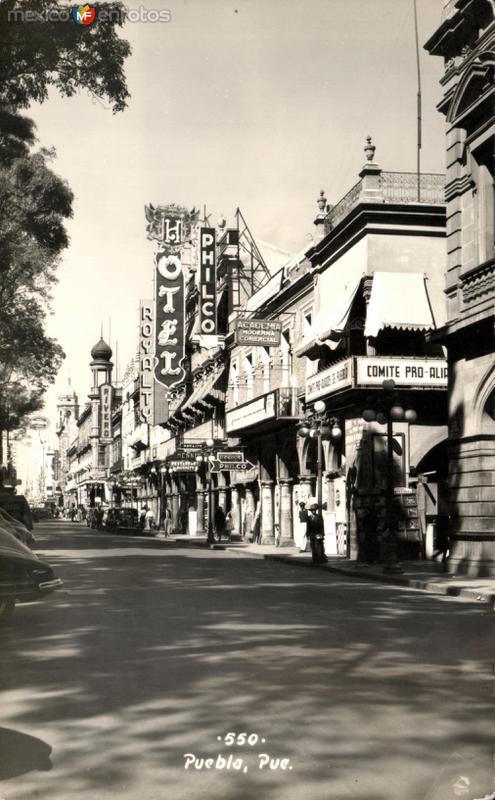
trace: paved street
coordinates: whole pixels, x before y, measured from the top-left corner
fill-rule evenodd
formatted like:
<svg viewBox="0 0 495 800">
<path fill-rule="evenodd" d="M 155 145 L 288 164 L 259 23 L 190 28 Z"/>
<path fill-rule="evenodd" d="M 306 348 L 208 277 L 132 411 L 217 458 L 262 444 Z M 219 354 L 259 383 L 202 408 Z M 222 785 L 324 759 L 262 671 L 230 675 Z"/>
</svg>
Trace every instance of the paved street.
<svg viewBox="0 0 495 800">
<path fill-rule="evenodd" d="M 41 603 L 17 607 L 12 626 L 0 634 L 0 678 L 3 691 L 0 726 L 0 798 L 7 800 L 79 800 L 252 799 L 275 800 L 439 800 L 481 797 L 491 789 L 493 732 L 493 616 L 472 603 L 256 559 L 236 554 L 98 533 L 68 522 L 37 525 L 39 549 L 65 582 L 64 589 Z M 217 740 L 230 732 L 257 734 L 260 740 L 253 745 L 229 745 Z M 192 756 L 223 765 L 231 752 L 239 769 L 196 769 Z M 260 769 L 259 753 L 276 760 Z M 187 771 L 184 754 L 191 754 Z"/>
</svg>

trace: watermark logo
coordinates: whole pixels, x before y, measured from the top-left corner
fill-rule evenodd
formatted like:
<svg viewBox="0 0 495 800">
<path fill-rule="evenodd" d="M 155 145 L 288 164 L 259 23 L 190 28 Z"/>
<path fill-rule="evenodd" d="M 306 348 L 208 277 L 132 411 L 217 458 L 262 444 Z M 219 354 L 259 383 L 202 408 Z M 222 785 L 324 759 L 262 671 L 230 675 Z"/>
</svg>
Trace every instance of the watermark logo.
<svg viewBox="0 0 495 800">
<path fill-rule="evenodd" d="M 75 22 L 80 25 L 90 25 L 94 21 L 96 12 L 95 8 L 87 4 L 85 5 L 75 6 L 71 9 L 72 17 Z"/>
<path fill-rule="evenodd" d="M 113 7 L 104 5 L 98 8 L 88 4 L 74 6 L 48 6 L 40 10 L 24 9 L 21 5 L 8 10 L 7 15 L 8 22 L 23 23 L 49 23 L 72 22 L 82 26 L 89 26 L 96 20 L 103 23 L 109 22 L 121 25 L 125 23 L 164 23 L 171 22 L 172 18 L 171 11 L 166 9 L 155 9 L 142 6 L 138 8 L 129 9 L 123 6 Z"/>
</svg>

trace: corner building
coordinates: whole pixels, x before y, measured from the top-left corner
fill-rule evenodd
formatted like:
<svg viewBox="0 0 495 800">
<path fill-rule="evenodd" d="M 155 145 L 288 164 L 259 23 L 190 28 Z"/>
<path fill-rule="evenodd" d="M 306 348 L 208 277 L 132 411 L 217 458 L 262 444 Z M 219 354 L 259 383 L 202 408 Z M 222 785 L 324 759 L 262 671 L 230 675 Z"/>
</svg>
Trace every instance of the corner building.
<svg viewBox="0 0 495 800">
<path fill-rule="evenodd" d="M 425 46 L 431 55 L 444 57 L 445 71 L 441 82 L 444 94 L 438 108 L 446 120 L 446 138 L 447 266 L 445 280 L 447 300 L 447 322 L 431 339 L 447 346 L 449 369 L 448 413 L 449 419 L 449 470 L 450 506 L 454 544 L 449 562 L 456 571 L 478 575 L 495 575 L 495 352 L 494 330 L 495 282 L 494 237 L 495 210 L 494 206 L 495 60 L 495 5 L 487 0 L 448 0 L 444 5 L 442 22 Z"/>
</svg>

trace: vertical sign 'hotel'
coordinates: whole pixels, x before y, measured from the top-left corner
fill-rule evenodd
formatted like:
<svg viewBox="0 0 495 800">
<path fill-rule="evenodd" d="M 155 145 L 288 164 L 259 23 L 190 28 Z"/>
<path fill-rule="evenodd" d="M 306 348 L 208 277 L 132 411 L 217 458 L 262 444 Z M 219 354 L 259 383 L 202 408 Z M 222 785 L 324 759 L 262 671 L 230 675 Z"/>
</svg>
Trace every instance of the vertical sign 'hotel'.
<svg viewBox="0 0 495 800">
<path fill-rule="evenodd" d="M 215 229 L 211 228 L 201 228 L 200 233 L 200 317 L 199 322 L 201 334 L 211 335 L 216 333 L 216 252 Z"/>
</svg>

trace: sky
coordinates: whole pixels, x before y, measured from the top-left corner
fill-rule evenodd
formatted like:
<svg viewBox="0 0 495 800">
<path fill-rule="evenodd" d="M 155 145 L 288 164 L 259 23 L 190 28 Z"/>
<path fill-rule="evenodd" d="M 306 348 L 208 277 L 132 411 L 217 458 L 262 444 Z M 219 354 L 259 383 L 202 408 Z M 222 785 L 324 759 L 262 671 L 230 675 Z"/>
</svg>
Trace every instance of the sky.
<svg viewBox="0 0 495 800">
<path fill-rule="evenodd" d="M 74 218 L 67 224 L 71 242 L 64 254 L 47 329 L 65 349 L 66 358 L 55 386 L 47 394 L 45 415 L 55 421 L 56 395 L 65 388 L 69 375 L 83 404 L 90 386 L 90 349 L 100 337 L 100 325 L 114 350 L 118 341 L 120 376 L 137 348 L 137 311 L 140 298 L 151 297 L 153 247 L 145 238 L 144 204 L 176 203 L 208 209 L 213 224 L 224 214 L 230 222 L 239 205 L 255 237 L 296 253 L 308 242 L 321 188 L 331 203 L 337 202 L 356 181 L 365 159 L 363 148 L 368 134 L 376 145 L 375 161 L 386 171 L 416 171 L 416 65 L 412 0 L 130 0 L 128 8 L 170 9 L 170 22 L 129 22 L 120 34 L 130 41 L 133 51 L 125 66 L 131 97 L 126 111 L 116 115 L 83 92 L 68 100 L 53 93 L 45 104 L 31 107 L 41 146 L 55 146 L 58 156 L 52 167 L 67 180 L 75 195 Z M 441 96 L 442 62 L 422 50 L 423 126 L 422 172 L 444 172 L 444 120 L 435 107 Z M 442 0 L 417 0 L 420 47 L 440 23 Z"/>
</svg>

